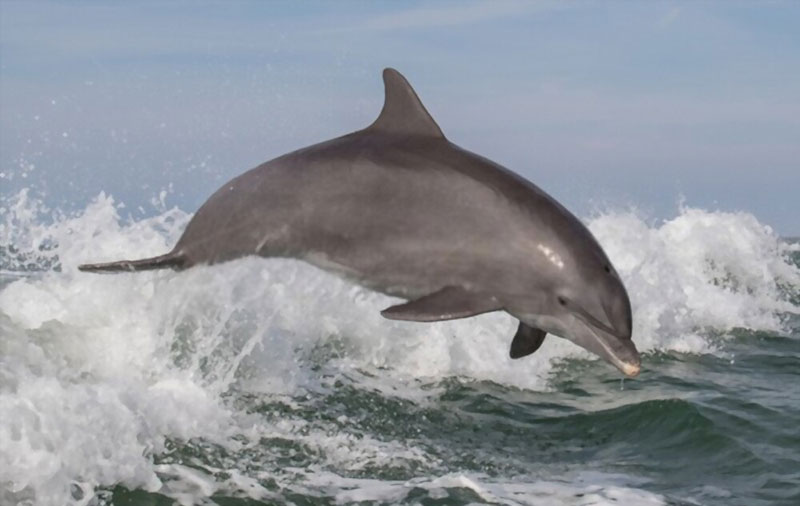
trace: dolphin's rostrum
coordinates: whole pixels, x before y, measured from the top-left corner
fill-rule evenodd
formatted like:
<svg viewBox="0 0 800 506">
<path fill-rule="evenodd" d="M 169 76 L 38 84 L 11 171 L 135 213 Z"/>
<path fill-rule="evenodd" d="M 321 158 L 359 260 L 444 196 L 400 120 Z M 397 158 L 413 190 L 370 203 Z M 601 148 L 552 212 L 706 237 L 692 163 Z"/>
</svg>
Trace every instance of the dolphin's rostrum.
<svg viewBox="0 0 800 506">
<path fill-rule="evenodd" d="M 493 311 L 505 311 L 521 321 L 510 348 L 511 358 L 520 358 L 538 350 L 547 332 L 563 337 L 607 360 L 630 377 L 640 371 L 640 357 L 631 339 L 631 309 L 627 292 L 608 258 L 588 229 L 558 202 L 524 178 L 487 159 L 449 143 L 404 77 L 393 68 L 384 72 L 385 102 L 378 119 L 365 129 L 281 156 L 226 182 L 198 211 L 171 252 L 154 258 L 79 266 L 82 271 L 133 271 L 162 268 L 185 269 L 198 264 L 218 263 L 250 255 L 298 258 L 352 280 L 374 290 L 410 301 L 382 311 L 385 318 L 427 322 L 462 318 Z"/>
</svg>

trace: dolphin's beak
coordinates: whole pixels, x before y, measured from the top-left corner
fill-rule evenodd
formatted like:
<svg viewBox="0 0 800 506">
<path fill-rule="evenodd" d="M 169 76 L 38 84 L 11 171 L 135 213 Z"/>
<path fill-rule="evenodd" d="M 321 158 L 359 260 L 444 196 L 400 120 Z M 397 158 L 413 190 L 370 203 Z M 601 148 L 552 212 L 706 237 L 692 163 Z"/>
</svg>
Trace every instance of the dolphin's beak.
<svg viewBox="0 0 800 506">
<path fill-rule="evenodd" d="M 576 312 L 577 319 L 580 323 L 575 327 L 582 327 L 574 336 L 573 342 L 598 355 L 617 368 L 628 377 L 636 377 L 641 371 L 641 358 L 631 338 L 620 337 L 607 331 L 604 327 L 600 327 Z"/>
<path fill-rule="evenodd" d="M 620 370 L 624 374 L 629 377 L 636 377 L 640 373 L 641 367 L 641 360 L 637 351 L 635 361 L 627 362 L 621 362 L 619 365 L 615 364 Z"/>
<path fill-rule="evenodd" d="M 617 368 L 628 377 L 635 377 L 640 373 L 641 367 L 641 358 L 633 342 L 629 339 L 621 339 L 615 336 L 609 335 L 601 330 L 594 330 L 599 343 L 605 353 L 600 353 L 601 356 Z"/>
<path fill-rule="evenodd" d="M 622 370 L 622 371 L 626 376 L 630 377 L 634 377 L 638 375 L 640 371 L 640 364 L 626 364 Z"/>
</svg>

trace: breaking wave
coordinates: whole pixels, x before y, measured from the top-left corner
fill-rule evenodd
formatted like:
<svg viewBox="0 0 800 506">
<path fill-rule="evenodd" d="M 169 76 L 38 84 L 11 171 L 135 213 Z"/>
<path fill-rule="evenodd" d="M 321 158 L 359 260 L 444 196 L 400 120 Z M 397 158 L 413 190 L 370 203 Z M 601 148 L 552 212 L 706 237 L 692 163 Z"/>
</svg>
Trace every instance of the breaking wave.
<svg viewBox="0 0 800 506">
<path fill-rule="evenodd" d="M 573 470 L 557 476 L 544 469 L 533 482 L 508 478 L 520 475 L 512 454 L 501 465 L 517 471 L 504 474 L 453 471 L 424 440 L 408 447 L 390 432 L 380 437 L 347 427 L 347 418 L 316 419 L 307 412 L 318 402 L 334 402 L 342 387 L 355 389 L 345 403 L 368 396 L 372 409 L 384 399 L 422 415 L 450 381 L 482 382 L 547 393 L 555 371 L 595 359 L 565 340 L 548 338 L 540 351 L 525 360 L 511 361 L 507 355 L 515 321 L 501 313 L 436 324 L 392 322 L 378 313 L 394 301 L 296 261 L 253 258 L 180 272 L 163 271 L 97 276 L 76 271 L 79 263 L 151 256 L 170 250 L 191 216 L 175 208 L 146 219 L 124 218 L 125 208 L 103 193 L 78 214 L 68 215 L 47 209 L 24 191 L 0 203 L 0 476 L 0 502 L 91 505 L 116 485 L 158 493 L 188 504 L 221 492 L 268 500 L 282 489 L 312 495 L 322 490 L 334 501 L 403 501 L 457 489 L 475 500 L 509 502 L 544 497 L 584 497 L 574 504 L 659 503 L 663 500 L 614 475 Z M 634 307 L 634 340 L 645 357 L 660 352 L 714 355 L 734 328 L 786 333 L 787 320 L 800 312 L 800 268 L 792 259 L 800 247 L 785 242 L 751 215 L 682 208 L 675 218 L 653 226 L 634 212 L 606 212 L 587 221 L 626 283 Z M 204 472 L 169 457 L 178 445 L 185 451 L 195 447 L 215 457 L 203 464 Z M 419 469 L 426 478 L 405 479 L 396 469 Z M 256 473 L 246 466 L 245 460 L 263 467 Z M 311 455 L 298 465 L 297 455 Z"/>
</svg>

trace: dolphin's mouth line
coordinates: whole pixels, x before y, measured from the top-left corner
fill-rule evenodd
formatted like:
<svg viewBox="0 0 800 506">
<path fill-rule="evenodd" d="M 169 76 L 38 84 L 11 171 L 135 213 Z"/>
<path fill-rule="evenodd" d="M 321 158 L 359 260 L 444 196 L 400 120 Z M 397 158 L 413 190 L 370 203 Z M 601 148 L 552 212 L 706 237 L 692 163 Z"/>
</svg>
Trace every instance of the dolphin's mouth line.
<svg viewBox="0 0 800 506">
<path fill-rule="evenodd" d="M 579 317 L 585 324 L 596 327 L 613 336 L 621 339 L 625 339 L 625 337 L 620 335 L 616 330 L 604 324 L 595 317 L 576 304 L 570 304 L 569 309 L 573 311 L 575 315 Z"/>
<path fill-rule="evenodd" d="M 597 331 L 604 331 L 604 326 L 600 326 L 597 329 L 587 322 L 582 322 L 587 326 L 594 337 L 606 353 L 608 357 L 615 366 L 628 377 L 634 377 L 639 374 L 641 367 L 640 363 L 627 362 L 619 357 L 617 353 L 612 349 L 610 348 L 602 337 Z M 638 351 L 635 351 L 637 358 L 639 357 Z M 616 337 L 613 333 L 610 333 L 611 336 Z"/>
</svg>

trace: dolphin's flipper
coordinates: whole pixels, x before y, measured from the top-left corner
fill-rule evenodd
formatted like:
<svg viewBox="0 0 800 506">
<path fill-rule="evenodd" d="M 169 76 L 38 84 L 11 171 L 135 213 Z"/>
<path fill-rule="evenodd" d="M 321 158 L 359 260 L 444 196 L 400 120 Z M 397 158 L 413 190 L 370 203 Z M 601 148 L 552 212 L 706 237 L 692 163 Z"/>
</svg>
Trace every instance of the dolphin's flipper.
<svg viewBox="0 0 800 506">
<path fill-rule="evenodd" d="M 124 260 L 106 263 L 87 264 L 79 265 L 78 270 L 86 272 L 129 272 L 169 268 L 179 270 L 186 267 L 186 258 L 182 255 L 171 252 L 167 254 L 155 257 L 136 260 Z"/>
<path fill-rule="evenodd" d="M 459 287 L 450 286 L 433 293 L 400 305 L 393 306 L 381 311 L 381 315 L 389 319 L 412 321 L 427 322 L 449 320 L 468 317 L 502 309 L 500 303 L 494 298 L 474 293 Z"/>
<path fill-rule="evenodd" d="M 535 352 L 541 345 L 547 333 L 537 328 L 531 327 L 520 321 L 518 329 L 513 339 L 510 350 L 510 357 L 513 359 L 522 358 Z"/>
</svg>

